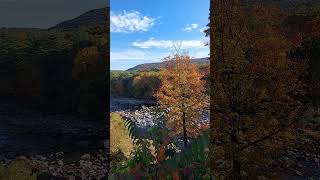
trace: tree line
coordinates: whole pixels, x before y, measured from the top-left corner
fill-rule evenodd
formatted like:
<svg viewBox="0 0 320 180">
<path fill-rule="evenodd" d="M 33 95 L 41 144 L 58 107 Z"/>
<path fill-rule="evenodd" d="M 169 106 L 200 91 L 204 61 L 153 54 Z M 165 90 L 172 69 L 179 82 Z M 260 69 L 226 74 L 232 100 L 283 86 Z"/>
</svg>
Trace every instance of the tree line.
<svg viewBox="0 0 320 180">
<path fill-rule="evenodd" d="M 141 99 L 149 99 L 156 100 L 154 96 L 155 92 L 160 88 L 161 82 L 161 78 L 166 69 L 167 68 L 160 68 L 156 69 L 141 71 L 111 71 L 110 84 L 110 96 L 116 96 L 129 97 Z M 205 85 L 206 93 L 208 93 L 209 88 L 209 63 L 204 65 L 198 65 L 195 70 L 199 71 L 203 75 L 202 79 L 205 80 Z"/>
<path fill-rule="evenodd" d="M 106 104 L 105 100 L 107 96 L 106 66 L 108 61 L 106 58 L 109 50 L 106 48 L 107 38 L 104 27 L 95 27 L 93 28 L 83 28 L 79 30 L 70 32 L 66 32 L 32 29 L 8 29 L 4 28 L 0 29 L 0 81 L 1 85 L 0 90 L 0 97 L 5 101 L 19 105 L 39 109 L 53 111 L 75 112 L 90 117 L 102 117 L 105 113 Z"/>
</svg>

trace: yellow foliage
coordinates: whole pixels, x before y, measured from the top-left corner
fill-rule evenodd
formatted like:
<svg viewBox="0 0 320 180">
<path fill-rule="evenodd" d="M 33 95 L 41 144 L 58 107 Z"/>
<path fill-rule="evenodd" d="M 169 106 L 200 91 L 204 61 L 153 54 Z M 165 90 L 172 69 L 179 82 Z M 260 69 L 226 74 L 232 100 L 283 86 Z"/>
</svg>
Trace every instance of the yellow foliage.
<svg viewBox="0 0 320 180">
<path fill-rule="evenodd" d="M 116 153 L 120 151 L 128 158 L 133 150 L 134 150 L 134 143 L 132 139 L 130 138 L 129 133 L 125 126 L 125 124 L 120 115 L 116 113 L 111 113 L 110 116 L 110 135 L 111 133 L 110 140 L 110 152 L 112 153 Z"/>
<path fill-rule="evenodd" d="M 90 71 L 97 71 L 97 67 L 95 67 L 99 65 L 99 51 L 97 47 L 93 46 L 91 47 L 89 47 L 81 49 L 77 54 L 75 60 L 74 60 L 73 77 L 78 78 L 79 78 L 80 74 L 82 73 L 86 73 Z"/>
<path fill-rule="evenodd" d="M 19 160 L 13 162 L 7 167 L 0 165 L 0 180 L 35 180 L 37 179 L 36 174 L 32 174 L 32 170 L 30 165 L 24 161 Z"/>
</svg>

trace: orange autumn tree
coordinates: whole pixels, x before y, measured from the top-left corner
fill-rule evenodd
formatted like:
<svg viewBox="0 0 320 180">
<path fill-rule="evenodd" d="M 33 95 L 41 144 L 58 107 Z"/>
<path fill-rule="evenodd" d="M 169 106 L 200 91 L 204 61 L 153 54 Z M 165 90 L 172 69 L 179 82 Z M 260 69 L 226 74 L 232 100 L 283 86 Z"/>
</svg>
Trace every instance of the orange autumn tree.
<svg viewBox="0 0 320 180">
<path fill-rule="evenodd" d="M 94 46 L 90 47 L 87 47 L 80 50 L 75 57 L 72 72 L 73 78 L 77 81 L 78 85 L 77 92 L 74 96 L 75 100 L 78 102 L 77 109 L 78 112 L 84 115 L 89 115 L 96 116 L 96 118 L 100 118 L 104 116 L 104 110 L 107 104 L 100 98 L 106 96 L 105 90 L 106 84 L 106 80 L 105 76 L 106 72 L 106 65 L 105 56 L 101 47 Z"/>
<path fill-rule="evenodd" d="M 294 134 L 290 132 L 290 128 L 294 123 L 303 118 L 304 106 L 298 99 L 304 95 L 303 83 L 299 79 L 304 67 L 302 64 L 290 62 L 287 55 L 291 48 L 290 42 L 282 34 L 281 29 L 282 11 L 273 6 L 255 4 L 250 1 L 236 0 L 211 0 L 210 34 L 211 70 L 212 81 L 211 88 L 211 114 L 210 153 L 211 169 L 217 179 L 258 179 L 262 176 L 279 176 L 273 173 L 281 171 L 277 166 L 281 163 L 275 160 L 281 152 L 281 148 L 286 149 L 287 142 L 291 139 Z"/>
<path fill-rule="evenodd" d="M 165 109 L 167 111 L 166 116 L 166 125 L 172 132 L 171 137 L 182 133 L 185 147 L 187 146 L 189 137 L 195 137 L 199 132 L 200 126 L 201 128 L 200 110 L 206 106 L 205 100 L 204 87 L 204 83 L 201 79 L 202 75 L 198 70 L 197 66 L 191 63 L 191 57 L 184 55 L 178 55 L 178 54 L 173 57 L 168 57 L 164 59 L 168 63 L 166 69 L 160 78 L 161 80 L 161 84 L 155 95 L 161 108 Z"/>
</svg>

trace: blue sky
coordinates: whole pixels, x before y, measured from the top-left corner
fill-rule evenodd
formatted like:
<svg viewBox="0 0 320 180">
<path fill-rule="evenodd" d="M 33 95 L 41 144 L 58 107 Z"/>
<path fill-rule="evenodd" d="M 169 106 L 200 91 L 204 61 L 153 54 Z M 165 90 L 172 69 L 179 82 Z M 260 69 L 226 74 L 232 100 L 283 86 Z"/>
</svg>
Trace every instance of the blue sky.
<svg viewBox="0 0 320 180">
<path fill-rule="evenodd" d="M 111 43 L 111 70 L 125 70 L 139 64 L 144 63 L 160 62 L 161 59 L 175 52 L 173 45 L 181 47 L 181 51 L 187 51 L 190 56 L 196 58 L 207 57 L 210 49 L 203 44 L 208 41 L 201 30 L 205 29 L 208 22 L 209 10 L 209 0 L 163 0 L 159 1 L 145 0 L 111 0 L 110 4 L 111 8 Z"/>
</svg>

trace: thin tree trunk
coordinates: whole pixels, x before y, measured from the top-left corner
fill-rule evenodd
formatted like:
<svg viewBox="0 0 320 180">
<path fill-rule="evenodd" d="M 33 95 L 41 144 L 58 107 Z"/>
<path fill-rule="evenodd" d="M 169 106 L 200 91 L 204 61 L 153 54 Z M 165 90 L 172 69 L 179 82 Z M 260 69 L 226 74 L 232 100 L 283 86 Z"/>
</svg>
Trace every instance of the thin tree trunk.
<svg viewBox="0 0 320 180">
<path fill-rule="evenodd" d="M 231 142 L 233 147 L 232 148 L 232 171 L 231 169 L 232 179 L 235 180 L 239 180 L 241 179 L 240 168 L 241 168 L 240 165 L 240 161 L 239 157 L 240 153 L 240 150 L 237 144 L 237 139 L 236 134 L 232 134 L 235 132 L 232 132 L 231 137 Z"/>
<path fill-rule="evenodd" d="M 240 168 L 239 154 L 238 152 L 234 152 L 233 154 L 232 161 L 232 169 L 233 179 L 235 180 L 239 180 L 241 179 Z"/>
<path fill-rule="evenodd" d="M 232 146 L 232 179 L 235 180 L 239 180 L 241 179 L 240 168 L 240 159 L 239 139 L 238 128 L 239 130 L 239 123 L 238 125 L 239 120 L 237 117 L 233 117 L 231 121 L 231 131 L 230 138 Z"/>
<path fill-rule="evenodd" d="M 184 147 L 186 148 L 188 143 L 187 131 L 186 126 L 186 116 L 184 111 L 182 115 L 183 125 L 183 134 L 184 138 L 183 136 L 184 143 Z"/>
</svg>

